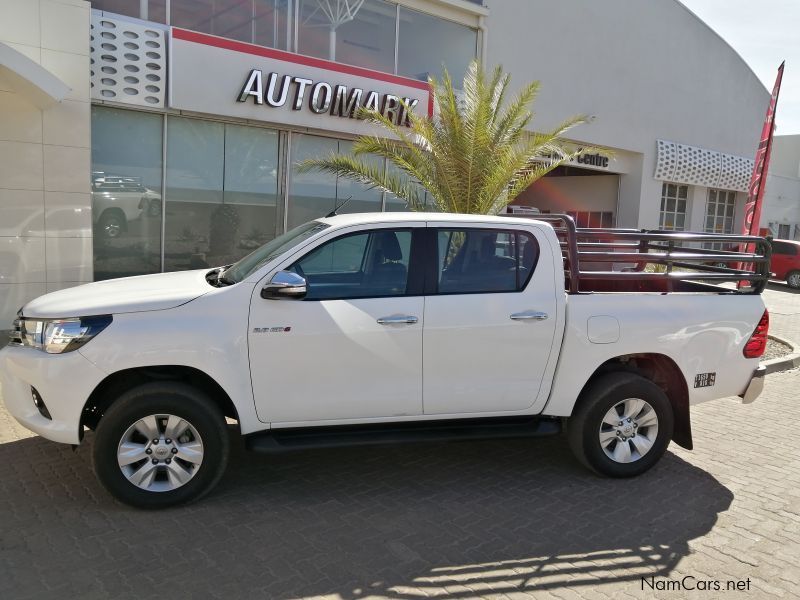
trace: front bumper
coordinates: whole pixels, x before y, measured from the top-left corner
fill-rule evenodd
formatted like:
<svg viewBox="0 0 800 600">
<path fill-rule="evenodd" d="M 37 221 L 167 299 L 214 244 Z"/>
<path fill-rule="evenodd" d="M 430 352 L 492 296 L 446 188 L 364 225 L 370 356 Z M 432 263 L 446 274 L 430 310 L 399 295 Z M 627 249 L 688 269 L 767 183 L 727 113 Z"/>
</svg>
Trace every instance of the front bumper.
<svg viewBox="0 0 800 600">
<path fill-rule="evenodd" d="M 756 400 L 763 390 L 766 373 L 766 367 L 761 366 L 756 369 L 744 393 L 740 395 L 744 404 L 749 404 Z"/>
<path fill-rule="evenodd" d="M 78 444 L 80 440 L 80 421 L 83 408 L 90 394 L 106 375 L 78 351 L 61 354 L 48 354 L 32 348 L 16 346 L 7 346 L 0 351 L 0 394 L 8 411 L 21 425 L 47 439 L 61 443 Z M 44 417 L 33 402 L 31 387 L 36 389 L 46 405 L 52 419 Z"/>
</svg>

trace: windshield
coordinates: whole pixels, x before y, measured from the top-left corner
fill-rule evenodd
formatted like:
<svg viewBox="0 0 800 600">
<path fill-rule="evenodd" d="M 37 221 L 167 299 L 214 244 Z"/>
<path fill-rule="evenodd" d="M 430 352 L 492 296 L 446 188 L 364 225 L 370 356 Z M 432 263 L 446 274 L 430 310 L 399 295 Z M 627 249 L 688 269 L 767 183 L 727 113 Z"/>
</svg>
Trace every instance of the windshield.
<svg viewBox="0 0 800 600">
<path fill-rule="evenodd" d="M 224 271 L 224 280 L 230 283 L 238 283 L 259 269 L 263 265 L 330 226 L 316 221 L 311 221 L 295 228 L 269 242 L 240 260 Z"/>
</svg>

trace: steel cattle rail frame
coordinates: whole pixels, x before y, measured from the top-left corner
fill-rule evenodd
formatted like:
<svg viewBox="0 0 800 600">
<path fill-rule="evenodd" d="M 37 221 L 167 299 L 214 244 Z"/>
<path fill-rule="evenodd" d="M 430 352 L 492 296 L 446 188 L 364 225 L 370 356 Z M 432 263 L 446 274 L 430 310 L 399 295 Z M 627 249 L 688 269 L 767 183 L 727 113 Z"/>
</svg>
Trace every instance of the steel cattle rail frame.
<svg viewBox="0 0 800 600">
<path fill-rule="evenodd" d="M 766 238 L 756 236 L 607 228 L 577 228 L 571 215 L 541 214 L 532 218 L 550 223 L 554 228 L 560 242 L 565 262 L 566 289 L 572 294 L 591 290 L 587 283 L 591 281 L 646 282 L 666 282 L 665 291 L 674 291 L 675 282 L 721 283 L 730 282 L 748 284 L 739 290 L 714 286 L 705 290 L 721 293 L 761 294 L 770 276 L 771 244 Z M 704 243 L 725 244 L 731 247 L 726 250 L 696 247 Z M 664 272 L 645 272 L 647 264 L 664 265 Z M 635 263 L 635 266 L 614 270 L 615 263 Z M 599 270 L 585 270 L 587 263 L 604 266 Z"/>
</svg>

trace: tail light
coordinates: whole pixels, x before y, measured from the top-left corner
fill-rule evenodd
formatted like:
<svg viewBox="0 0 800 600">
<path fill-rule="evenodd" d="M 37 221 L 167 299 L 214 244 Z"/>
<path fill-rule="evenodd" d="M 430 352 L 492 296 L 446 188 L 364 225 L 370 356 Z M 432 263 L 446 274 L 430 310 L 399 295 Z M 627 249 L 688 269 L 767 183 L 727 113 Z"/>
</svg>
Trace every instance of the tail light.
<svg viewBox="0 0 800 600">
<path fill-rule="evenodd" d="M 762 356 L 766 348 L 768 336 L 769 320 L 769 314 L 766 309 L 763 315 L 751 336 L 745 346 L 743 352 L 744 358 L 758 358 Z"/>
</svg>

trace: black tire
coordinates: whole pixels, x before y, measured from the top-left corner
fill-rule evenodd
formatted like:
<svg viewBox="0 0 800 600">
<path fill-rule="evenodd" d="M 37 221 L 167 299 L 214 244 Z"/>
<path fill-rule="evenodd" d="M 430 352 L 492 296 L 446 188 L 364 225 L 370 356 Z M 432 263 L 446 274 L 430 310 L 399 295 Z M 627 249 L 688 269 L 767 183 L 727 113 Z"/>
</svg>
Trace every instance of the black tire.
<svg viewBox="0 0 800 600">
<path fill-rule="evenodd" d="M 97 426 L 93 451 L 93 461 L 96 474 L 103 485 L 118 500 L 135 507 L 149 509 L 162 508 L 198 500 L 214 487 L 224 472 L 229 453 L 229 439 L 225 419 L 219 408 L 204 393 L 188 385 L 176 382 L 153 382 L 136 387 L 122 394 L 105 413 Z M 141 418 L 159 414 L 175 415 L 189 422 L 199 434 L 202 441 L 203 457 L 193 476 L 181 486 L 169 491 L 149 491 L 138 487 L 127 478 L 118 464 L 117 453 L 122 437 L 129 428 Z"/>
<path fill-rule="evenodd" d="M 800 289 L 800 271 L 795 270 L 787 274 L 786 281 L 788 286 L 793 289 Z"/>
<path fill-rule="evenodd" d="M 639 375 L 632 373 L 617 372 L 601 376 L 591 383 L 580 395 L 575 410 L 567 423 L 567 437 L 572 450 L 578 459 L 586 466 L 601 475 L 618 478 L 633 477 L 646 472 L 662 457 L 668 446 L 673 435 L 674 419 L 672 406 L 664 391 L 653 382 Z M 652 407 L 658 419 L 657 433 L 650 449 L 637 459 L 626 463 L 618 462 L 606 455 L 600 442 L 599 436 L 604 417 L 610 409 L 624 400 L 633 398 L 644 400 Z"/>
</svg>

